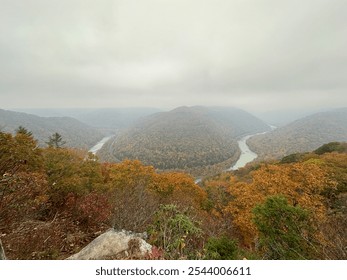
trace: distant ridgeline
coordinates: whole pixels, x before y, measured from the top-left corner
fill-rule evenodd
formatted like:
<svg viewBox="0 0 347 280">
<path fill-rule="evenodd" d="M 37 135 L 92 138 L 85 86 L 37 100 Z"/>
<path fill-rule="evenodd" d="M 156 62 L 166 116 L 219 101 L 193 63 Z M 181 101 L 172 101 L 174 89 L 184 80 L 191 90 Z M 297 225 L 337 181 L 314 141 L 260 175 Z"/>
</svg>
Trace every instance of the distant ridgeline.
<svg viewBox="0 0 347 280">
<path fill-rule="evenodd" d="M 259 159 L 263 159 L 280 158 L 287 155 L 300 152 L 304 152 L 316 149 L 323 144 L 336 141 L 347 141 L 347 108 L 343 108 L 326 112 L 317 113 L 295 121 L 266 134 L 253 137 L 249 139 L 248 144 L 252 151 L 258 154 Z"/>
<path fill-rule="evenodd" d="M 238 145 L 236 140 L 242 136 L 270 130 L 270 128 L 267 124 L 250 114 L 242 110 L 234 108 L 216 107 L 180 107 L 170 111 L 153 114 L 143 119 L 119 135 L 116 140 L 105 145 L 100 151 L 99 156 L 104 160 L 109 160 L 138 159 L 146 164 L 154 166 L 159 169 L 183 169 L 207 166 L 217 164 L 232 158 L 236 160 L 239 153 Z"/>
<path fill-rule="evenodd" d="M 63 137 L 67 147 L 87 149 L 91 147 L 103 137 L 102 133 L 96 129 L 81 122 L 73 118 L 67 117 L 40 117 L 35 115 L 5 110 L 0 109 L 0 129 L 5 132 L 14 133 L 17 128 L 21 126 L 32 132 L 33 135 L 38 141 L 41 146 L 45 146 L 45 143 L 53 133 L 59 133 Z"/>
</svg>

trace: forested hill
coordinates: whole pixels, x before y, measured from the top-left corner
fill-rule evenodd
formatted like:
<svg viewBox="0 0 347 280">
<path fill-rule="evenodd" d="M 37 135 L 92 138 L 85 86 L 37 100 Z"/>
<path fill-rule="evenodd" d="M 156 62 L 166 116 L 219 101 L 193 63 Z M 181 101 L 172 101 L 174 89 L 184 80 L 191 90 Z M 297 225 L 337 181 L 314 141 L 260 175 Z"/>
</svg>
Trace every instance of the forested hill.
<svg viewBox="0 0 347 280">
<path fill-rule="evenodd" d="M 269 126 L 260 120 L 246 112 L 239 109 L 218 107 L 180 107 L 171 111 L 158 113 L 148 116 L 120 135 L 112 145 L 105 145 L 100 155 L 107 158 L 111 153 L 116 159 L 121 160 L 126 158 L 133 159 L 138 159 L 142 161 L 146 164 L 152 165 L 160 169 L 169 169 L 176 168 L 183 169 L 217 164 L 235 156 L 239 152 L 236 140 L 243 135 L 269 130 Z"/>
<path fill-rule="evenodd" d="M 88 125 L 98 128 L 107 129 L 111 129 L 112 131 L 126 128 L 134 124 L 137 120 L 141 118 L 152 114 L 160 111 L 159 109 L 146 107 L 135 107 L 133 108 L 50 108 L 44 108 L 46 109 L 38 108 L 26 108 L 15 109 L 15 111 L 32 114 L 43 117 L 71 117 L 80 121 Z"/>
<path fill-rule="evenodd" d="M 266 134 L 253 137 L 249 139 L 248 144 L 252 150 L 258 154 L 260 159 L 279 158 L 286 155 L 299 152 L 303 152 L 313 150 L 325 143 L 337 141 L 347 141 L 347 107 L 335 110 L 314 114 L 291 123 Z"/>
<path fill-rule="evenodd" d="M 246 135 L 262 132 L 269 131 L 270 129 L 269 125 L 260 119 L 249 113 L 241 109 L 232 107 L 209 107 L 205 108 L 207 116 L 214 120 L 222 126 L 229 130 L 230 130 L 232 137 L 236 139 Z M 198 108 L 203 108 L 201 107 L 195 107 Z"/>
<path fill-rule="evenodd" d="M 32 132 L 33 136 L 37 139 L 40 145 L 44 145 L 51 135 L 57 132 L 61 135 L 66 143 L 66 147 L 70 147 L 88 149 L 101 139 L 104 135 L 97 130 L 73 118 L 67 117 L 40 117 L 35 115 L 5 110 L 0 109 L 0 129 L 7 132 L 14 133 L 17 128 L 21 126 Z"/>
</svg>

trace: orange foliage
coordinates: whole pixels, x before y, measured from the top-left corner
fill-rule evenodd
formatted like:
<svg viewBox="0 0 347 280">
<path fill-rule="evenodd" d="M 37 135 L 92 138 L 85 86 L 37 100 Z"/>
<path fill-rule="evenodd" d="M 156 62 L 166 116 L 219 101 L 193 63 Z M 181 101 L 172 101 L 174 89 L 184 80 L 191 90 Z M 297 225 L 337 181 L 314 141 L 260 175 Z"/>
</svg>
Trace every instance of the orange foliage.
<svg viewBox="0 0 347 280">
<path fill-rule="evenodd" d="M 188 175 L 181 173 L 156 173 L 152 166 L 146 166 L 137 160 L 126 160 L 122 162 L 114 164 L 104 164 L 102 173 L 104 177 L 107 190 L 114 206 L 113 213 L 114 227 L 137 231 L 144 230 L 154 213 L 158 208 L 160 204 L 165 204 L 172 203 L 182 208 L 188 206 L 200 211 L 202 204 L 206 198 L 205 192 L 198 186 L 194 182 L 193 178 Z"/>
<path fill-rule="evenodd" d="M 336 188 L 336 182 L 330 179 L 325 171 L 318 165 L 307 161 L 307 162 L 284 165 L 265 165 L 252 173 L 253 180 L 251 183 L 237 182 L 234 178 L 229 191 L 234 198 L 224 210 L 233 215 L 235 224 L 237 225 L 243 236 L 245 244 L 251 245 L 257 235 L 256 229 L 252 221 L 252 210 L 256 205 L 264 202 L 267 196 L 283 194 L 293 206 L 298 204 L 312 212 L 316 221 L 324 221 L 326 212 L 325 199 L 320 193 L 327 187 L 332 188 Z"/>
<path fill-rule="evenodd" d="M 174 172 L 170 173 L 165 173 L 155 174 L 154 177 L 153 184 L 150 185 L 150 189 L 160 196 L 160 202 L 165 204 L 172 203 L 179 205 L 188 206 L 195 206 L 195 208 L 200 208 L 201 204 L 206 200 L 206 194 L 199 186 L 195 184 L 193 178 L 186 174 L 182 173 L 177 173 Z"/>
<path fill-rule="evenodd" d="M 126 160 L 119 163 L 113 164 L 109 164 L 105 165 L 104 169 L 104 173 L 111 184 L 113 188 L 122 187 L 128 188 L 135 187 L 139 185 L 147 185 L 151 181 L 153 176 L 155 172 L 153 166 L 144 166 L 140 161 L 136 160 Z"/>
</svg>

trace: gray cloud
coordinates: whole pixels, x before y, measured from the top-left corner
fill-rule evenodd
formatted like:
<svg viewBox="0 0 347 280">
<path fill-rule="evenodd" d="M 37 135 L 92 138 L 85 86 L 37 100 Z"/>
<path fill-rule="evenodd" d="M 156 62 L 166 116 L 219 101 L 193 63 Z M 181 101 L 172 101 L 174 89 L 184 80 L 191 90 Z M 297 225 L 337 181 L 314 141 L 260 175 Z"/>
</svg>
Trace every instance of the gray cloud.
<svg viewBox="0 0 347 280">
<path fill-rule="evenodd" d="M 347 35 L 347 2 L 343 0 L 288 0 L 284 1 L 268 0 L 113 0 L 51 0 L 0 0 L 0 89 L 1 107 L 91 107 L 144 106 L 173 107 L 181 105 L 232 105 L 251 110 L 260 110 L 303 107 L 347 106 Z"/>
</svg>

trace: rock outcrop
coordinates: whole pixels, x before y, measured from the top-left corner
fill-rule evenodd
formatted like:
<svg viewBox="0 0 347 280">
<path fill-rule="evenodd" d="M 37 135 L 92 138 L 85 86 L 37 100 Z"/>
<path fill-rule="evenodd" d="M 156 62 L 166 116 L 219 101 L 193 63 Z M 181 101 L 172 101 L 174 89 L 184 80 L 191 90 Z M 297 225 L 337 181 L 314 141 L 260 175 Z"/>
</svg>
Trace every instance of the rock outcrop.
<svg viewBox="0 0 347 280">
<path fill-rule="evenodd" d="M 146 234 L 140 234 L 122 230 L 123 231 L 115 231 L 114 229 L 110 229 L 99 236 L 90 243 L 79 252 L 66 259 L 71 260 L 96 260 L 113 259 L 136 258 L 142 258 L 151 252 L 152 246 L 143 240 L 146 238 Z"/>
</svg>

